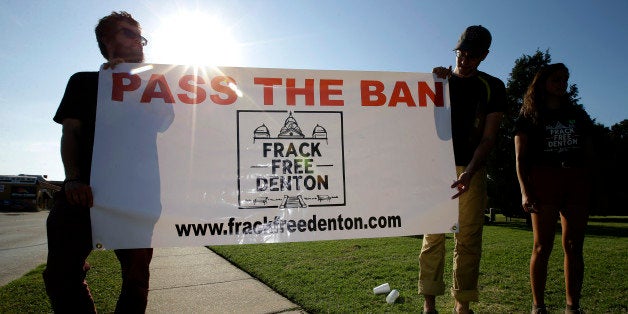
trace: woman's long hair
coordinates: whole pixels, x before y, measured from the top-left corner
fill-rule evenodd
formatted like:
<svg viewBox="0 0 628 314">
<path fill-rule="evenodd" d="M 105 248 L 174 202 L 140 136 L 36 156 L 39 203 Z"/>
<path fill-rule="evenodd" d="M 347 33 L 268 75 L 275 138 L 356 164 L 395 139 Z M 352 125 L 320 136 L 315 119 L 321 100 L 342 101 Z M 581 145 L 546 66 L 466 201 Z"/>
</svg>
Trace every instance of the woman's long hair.
<svg viewBox="0 0 628 314">
<path fill-rule="evenodd" d="M 562 63 L 555 63 L 543 67 L 542 69 L 537 72 L 526 92 L 522 106 L 520 110 L 520 115 L 530 119 L 535 124 L 539 123 L 540 113 L 545 109 L 546 95 L 546 81 L 554 72 L 565 70 L 569 76 L 569 69 Z M 563 103 L 566 104 L 570 103 L 570 99 L 568 94 L 564 95 Z"/>
</svg>

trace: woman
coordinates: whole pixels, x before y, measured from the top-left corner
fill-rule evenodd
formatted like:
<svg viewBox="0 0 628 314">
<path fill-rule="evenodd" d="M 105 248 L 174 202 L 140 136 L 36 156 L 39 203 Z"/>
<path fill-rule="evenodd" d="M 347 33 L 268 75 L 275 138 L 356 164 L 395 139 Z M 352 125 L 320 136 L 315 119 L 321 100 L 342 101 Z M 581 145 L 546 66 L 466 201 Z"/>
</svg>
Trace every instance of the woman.
<svg viewBox="0 0 628 314">
<path fill-rule="evenodd" d="M 562 244 L 564 252 L 564 269 L 566 292 L 566 313 L 581 313 L 580 300 L 584 269 L 583 252 L 584 233 L 587 223 L 591 189 L 590 171 L 588 167 L 591 163 L 591 136 L 592 122 L 584 110 L 572 102 L 567 92 L 569 72 L 563 63 L 547 65 L 536 74 L 526 93 L 519 117 L 515 125 L 515 140 L 516 166 L 522 197 L 522 206 L 525 211 L 531 214 L 534 242 L 530 263 L 530 278 L 533 300 L 532 313 L 546 313 L 544 298 L 548 262 L 553 246 L 556 221 L 559 216 L 562 228 Z"/>
</svg>

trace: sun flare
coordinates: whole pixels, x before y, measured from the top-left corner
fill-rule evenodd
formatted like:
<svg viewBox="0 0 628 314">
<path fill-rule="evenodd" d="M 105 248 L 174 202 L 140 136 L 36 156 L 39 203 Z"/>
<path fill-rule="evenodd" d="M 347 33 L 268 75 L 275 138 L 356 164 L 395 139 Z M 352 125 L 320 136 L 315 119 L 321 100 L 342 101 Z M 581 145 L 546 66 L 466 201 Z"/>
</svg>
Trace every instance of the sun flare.
<svg viewBox="0 0 628 314">
<path fill-rule="evenodd" d="M 159 27 L 151 36 L 150 50 L 146 52 L 151 62 L 169 64 L 204 65 L 217 65 L 236 66 L 241 60 L 240 45 L 232 34 L 230 28 L 217 17 L 198 11 L 179 12 L 162 19 Z"/>
</svg>

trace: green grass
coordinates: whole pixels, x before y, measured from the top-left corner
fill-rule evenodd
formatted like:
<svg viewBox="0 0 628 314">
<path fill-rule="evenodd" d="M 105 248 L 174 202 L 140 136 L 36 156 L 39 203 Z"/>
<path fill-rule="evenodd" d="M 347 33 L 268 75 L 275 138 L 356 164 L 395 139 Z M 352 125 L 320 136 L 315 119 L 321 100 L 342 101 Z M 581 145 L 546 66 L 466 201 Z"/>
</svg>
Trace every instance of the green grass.
<svg viewBox="0 0 628 314">
<path fill-rule="evenodd" d="M 43 264 L 28 273 L 22 277 L 0 288 L 0 313 L 48 313 L 52 312 L 51 306 L 48 298 L 46 294 L 42 277 L 42 273 L 45 268 L 45 264 Z M 87 279 L 95 301 L 97 309 L 100 313 L 113 313 L 114 311 L 121 284 L 119 264 L 113 251 L 93 251 L 88 260 L 92 269 L 88 272 Z"/>
<path fill-rule="evenodd" d="M 421 241 L 420 237 L 386 238 L 251 245 L 213 246 L 213 250 L 312 313 L 342 313 L 419 312 L 423 301 L 417 293 L 418 257 Z M 531 301 L 528 277 L 528 265 L 533 235 L 522 220 L 504 222 L 501 216 L 501 221 L 485 227 L 480 282 L 480 302 L 471 305 L 478 313 L 527 313 Z M 628 267 L 628 217 L 614 218 L 593 217 L 590 221 L 585 244 L 585 279 L 582 304 L 588 313 L 627 313 Z M 50 306 L 44 291 L 40 267 L 0 289 L 0 313 L 50 312 Z M 88 278 L 99 312 L 113 312 L 120 284 L 119 266 L 112 251 L 94 251 L 89 260 L 92 267 Z M 562 255 L 558 231 L 550 264 L 546 301 L 554 313 L 564 308 L 564 292 Z M 402 294 L 394 305 L 385 303 L 385 295 L 373 295 L 372 288 L 386 281 Z M 437 299 L 440 313 L 448 313 L 453 306 L 453 299 L 447 294 Z M 451 253 L 453 242 L 449 234 L 447 244 L 446 284 L 451 285 Z"/>
<path fill-rule="evenodd" d="M 312 313 L 385 312 L 418 312 L 422 306 L 422 298 L 417 294 L 418 258 L 421 242 L 421 237 L 390 238 L 231 246 L 212 246 L 213 250 Z M 523 220 L 508 222 L 501 221 L 485 227 L 480 279 L 480 302 L 472 305 L 476 312 L 503 313 L 526 313 L 531 305 L 531 296 L 528 273 L 530 255 L 532 244 L 532 233 Z M 628 313 L 628 299 L 626 295 L 628 275 L 628 218 L 591 218 L 585 245 L 585 281 L 582 304 L 589 313 Z M 550 263 L 546 302 L 554 312 L 564 309 L 564 286 L 562 250 L 558 231 Z M 387 281 L 393 289 L 398 289 L 401 295 L 395 305 L 388 305 L 385 301 L 385 295 L 373 295 L 372 288 Z M 448 234 L 445 274 L 446 284 L 451 285 L 451 277 L 453 238 Z M 453 299 L 447 294 L 436 299 L 441 312 L 449 312 L 453 305 Z"/>
</svg>

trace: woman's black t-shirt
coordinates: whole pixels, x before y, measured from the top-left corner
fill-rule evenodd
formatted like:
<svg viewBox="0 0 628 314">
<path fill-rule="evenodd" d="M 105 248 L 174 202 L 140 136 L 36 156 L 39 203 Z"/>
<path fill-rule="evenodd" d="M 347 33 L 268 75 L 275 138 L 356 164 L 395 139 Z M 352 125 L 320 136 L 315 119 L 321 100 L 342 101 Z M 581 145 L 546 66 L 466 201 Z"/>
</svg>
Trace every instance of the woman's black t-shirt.
<svg viewBox="0 0 628 314">
<path fill-rule="evenodd" d="M 573 105 L 569 105 L 553 110 L 547 109 L 540 113 L 539 122 L 536 124 L 529 118 L 520 115 L 515 122 L 515 134 L 520 132 L 528 136 L 528 153 L 530 165 L 558 167 L 579 167 L 584 166 L 586 154 L 584 144 L 585 138 L 591 135 L 593 123 L 584 110 Z"/>
</svg>

